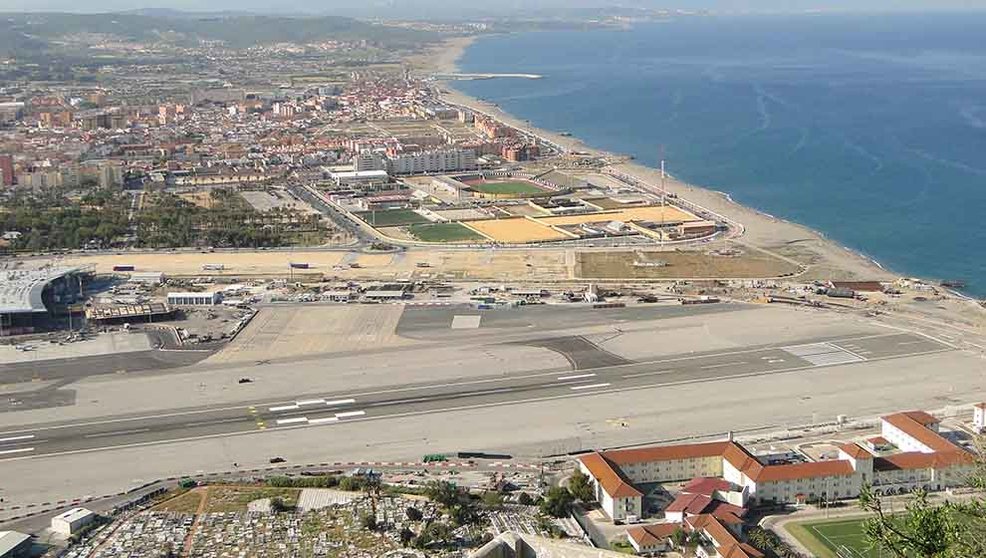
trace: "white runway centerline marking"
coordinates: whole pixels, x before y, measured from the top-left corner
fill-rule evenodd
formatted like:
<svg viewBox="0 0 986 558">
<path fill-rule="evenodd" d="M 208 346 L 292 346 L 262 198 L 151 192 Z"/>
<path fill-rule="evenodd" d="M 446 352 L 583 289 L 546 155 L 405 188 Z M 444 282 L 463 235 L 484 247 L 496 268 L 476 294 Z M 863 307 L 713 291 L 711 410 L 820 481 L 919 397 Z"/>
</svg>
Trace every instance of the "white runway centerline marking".
<svg viewBox="0 0 986 558">
<path fill-rule="evenodd" d="M 338 422 L 339 418 L 334 416 L 333 417 L 329 417 L 314 419 L 310 419 L 307 424 L 313 425 L 317 425 L 321 424 Z"/>
<path fill-rule="evenodd" d="M 353 411 L 338 413 L 334 414 L 337 419 L 353 417 L 366 415 L 366 412 L 362 410 L 358 411 Z"/>
<path fill-rule="evenodd" d="M 312 405 L 321 404 L 325 404 L 325 399 L 313 399 L 309 400 L 296 401 L 296 405 L 299 406 Z"/>
<path fill-rule="evenodd" d="M 326 406 L 333 406 L 350 404 L 355 403 L 356 400 L 352 398 L 347 399 L 343 399 L 324 402 Z"/>
<path fill-rule="evenodd" d="M 665 369 L 663 370 L 658 370 L 650 372 L 646 372 L 630 374 L 623 375 L 622 378 L 627 379 L 661 374 L 675 371 L 671 369 Z"/>
<path fill-rule="evenodd" d="M 707 369 L 713 369 L 731 366 L 746 364 L 747 363 L 742 361 L 740 362 L 731 362 L 727 363 L 717 364 L 703 366 L 700 368 L 704 370 Z"/>
<path fill-rule="evenodd" d="M 16 442 L 19 441 L 34 439 L 36 435 L 30 434 L 32 435 L 24 435 L 5 438 L 0 438 L 0 443 Z"/>
<path fill-rule="evenodd" d="M 599 383 L 597 384 L 583 385 L 570 387 L 571 390 L 581 390 L 599 388 L 606 387 L 612 385 L 609 383 Z"/>
<path fill-rule="evenodd" d="M 285 425 L 292 424 L 305 423 L 309 420 L 305 417 L 294 417 L 296 418 L 280 419 L 276 421 L 278 425 Z"/>
<path fill-rule="evenodd" d="M 574 379 L 587 378 L 596 376 L 596 373 L 588 373 L 584 374 L 580 374 L 561 376 L 558 377 L 557 380 L 570 380 Z"/>
<path fill-rule="evenodd" d="M 292 404 L 294 405 L 289 405 L 270 407 L 269 410 L 271 412 L 277 412 L 293 410 L 298 410 L 299 408 L 298 404 Z"/>
<path fill-rule="evenodd" d="M 143 433 L 151 431 L 149 428 L 140 428 L 142 429 L 137 429 L 116 431 L 104 433 L 92 434 L 85 435 L 84 438 L 96 438 L 116 436 Z"/>
<path fill-rule="evenodd" d="M 0 451 L 0 455 L 5 455 L 31 452 L 35 450 L 35 448 L 26 448 L 16 449 L 10 450 Z"/>
</svg>

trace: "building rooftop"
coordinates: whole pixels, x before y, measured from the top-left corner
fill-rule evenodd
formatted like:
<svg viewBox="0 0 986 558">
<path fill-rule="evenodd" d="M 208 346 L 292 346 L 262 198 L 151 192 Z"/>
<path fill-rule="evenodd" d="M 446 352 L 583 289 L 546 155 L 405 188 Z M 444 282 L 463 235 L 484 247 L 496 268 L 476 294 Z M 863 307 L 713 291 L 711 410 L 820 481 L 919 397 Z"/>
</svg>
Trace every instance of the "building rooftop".
<svg viewBox="0 0 986 558">
<path fill-rule="evenodd" d="M 11 551 L 15 549 L 26 541 L 30 539 L 30 536 L 25 534 L 14 531 L 0 531 L 0 556 L 4 556 Z"/>
<path fill-rule="evenodd" d="M 80 507 L 78 508 L 74 508 L 64 512 L 52 518 L 53 519 L 63 520 L 70 523 L 94 514 L 91 510 Z"/>
<path fill-rule="evenodd" d="M 80 271 L 79 268 L 72 268 L 68 267 L 58 268 L 48 268 L 25 270 L 21 269 L 11 270 L 0 270 L 0 313 L 41 313 L 47 311 L 42 300 L 42 293 L 46 285 L 63 276 Z"/>
</svg>

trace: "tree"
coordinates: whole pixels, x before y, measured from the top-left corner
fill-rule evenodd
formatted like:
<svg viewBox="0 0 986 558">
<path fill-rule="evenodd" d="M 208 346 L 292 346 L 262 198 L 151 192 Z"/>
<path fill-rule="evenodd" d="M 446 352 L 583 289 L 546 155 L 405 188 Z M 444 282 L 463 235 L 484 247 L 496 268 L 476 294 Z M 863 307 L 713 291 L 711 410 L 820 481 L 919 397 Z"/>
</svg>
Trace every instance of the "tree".
<svg viewBox="0 0 986 558">
<path fill-rule="evenodd" d="M 412 506 L 406 508 L 405 514 L 410 521 L 418 522 L 423 519 L 423 513 L 418 509 Z"/>
<path fill-rule="evenodd" d="M 568 487 L 573 496 L 580 501 L 588 503 L 595 500 L 595 495 L 593 486 L 588 476 L 584 474 L 580 469 L 569 478 Z"/>
<path fill-rule="evenodd" d="M 503 503 L 503 496 L 499 492 L 493 491 L 487 491 L 482 494 L 482 501 L 484 506 L 488 509 L 497 509 L 501 507 Z"/>
<path fill-rule="evenodd" d="M 378 527 L 377 521 L 375 515 L 368 513 L 364 513 L 361 518 L 361 525 L 366 529 L 370 531 L 376 531 Z"/>
<path fill-rule="evenodd" d="M 534 500 L 529 493 L 525 492 L 521 492 L 518 498 L 518 503 L 521 505 L 529 506 L 533 504 Z"/>
<path fill-rule="evenodd" d="M 540 507 L 542 512 L 553 517 L 565 517 L 569 515 L 574 501 L 574 497 L 568 489 L 563 487 L 551 487 L 546 494 L 545 498 Z"/>
<path fill-rule="evenodd" d="M 406 547 L 410 544 L 414 537 L 414 534 L 409 528 L 405 527 L 400 531 L 399 536 L 402 546 Z"/>
<path fill-rule="evenodd" d="M 425 495 L 430 499 L 446 508 L 449 508 L 458 502 L 460 498 L 460 493 L 458 489 L 453 483 L 445 481 L 433 481 L 428 483 L 425 489 Z"/>
<path fill-rule="evenodd" d="M 672 533 L 671 540 L 675 548 L 682 548 L 685 544 L 689 535 L 681 527 L 677 527 Z"/>
</svg>

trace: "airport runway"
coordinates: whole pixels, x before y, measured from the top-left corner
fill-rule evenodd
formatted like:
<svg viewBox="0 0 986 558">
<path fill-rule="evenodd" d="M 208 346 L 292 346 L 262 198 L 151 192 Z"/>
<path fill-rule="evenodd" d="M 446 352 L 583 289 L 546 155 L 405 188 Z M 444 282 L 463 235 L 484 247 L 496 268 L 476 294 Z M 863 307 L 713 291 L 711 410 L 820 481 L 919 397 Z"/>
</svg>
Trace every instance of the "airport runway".
<svg viewBox="0 0 986 558">
<path fill-rule="evenodd" d="M 592 347 L 585 339 L 576 336 L 525 342 L 578 356 L 571 371 L 547 371 L 476 377 L 461 381 L 390 386 L 345 393 L 301 393 L 291 400 L 245 402 L 231 405 L 180 409 L 151 415 L 131 414 L 74 422 L 56 422 L 4 429 L 0 434 L 0 461 L 49 455 L 262 432 L 275 435 L 288 429 L 329 428 L 336 424 L 499 405 L 583 397 L 627 390 L 651 389 L 704 381 L 712 390 L 715 382 L 739 377 L 789 373 L 809 374 L 822 367 L 853 364 L 953 350 L 945 345 L 919 335 L 907 333 L 888 333 L 835 338 L 815 338 L 784 345 L 752 347 L 734 350 L 684 354 L 645 362 L 629 362 Z"/>
</svg>

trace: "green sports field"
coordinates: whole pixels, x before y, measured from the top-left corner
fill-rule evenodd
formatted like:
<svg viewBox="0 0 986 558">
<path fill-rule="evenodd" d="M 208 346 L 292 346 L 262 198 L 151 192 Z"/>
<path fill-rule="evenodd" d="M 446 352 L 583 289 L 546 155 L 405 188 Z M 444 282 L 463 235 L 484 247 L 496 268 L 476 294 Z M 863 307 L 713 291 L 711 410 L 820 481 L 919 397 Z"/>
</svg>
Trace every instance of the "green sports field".
<svg viewBox="0 0 986 558">
<path fill-rule="evenodd" d="M 863 526 L 864 519 L 849 519 L 851 520 L 829 521 L 793 524 L 788 526 L 789 532 L 793 535 L 819 558 L 890 558 L 890 555 L 877 549 L 870 549 L 865 537 Z"/>
<path fill-rule="evenodd" d="M 468 183 L 470 187 L 475 191 L 487 194 L 498 195 L 519 195 L 540 194 L 545 192 L 543 189 L 529 182 L 523 181 L 482 181 Z"/>
<path fill-rule="evenodd" d="M 440 223 L 436 224 L 417 224 L 409 226 L 409 232 L 418 239 L 425 242 L 453 242 L 476 241 L 482 240 L 485 238 L 472 230 L 458 223 Z"/>
<path fill-rule="evenodd" d="M 429 223 L 428 219 L 409 209 L 392 209 L 388 210 L 368 211 L 354 213 L 355 215 L 369 224 L 374 226 L 381 227 L 407 225 L 422 223 Z"/>
</svg>

